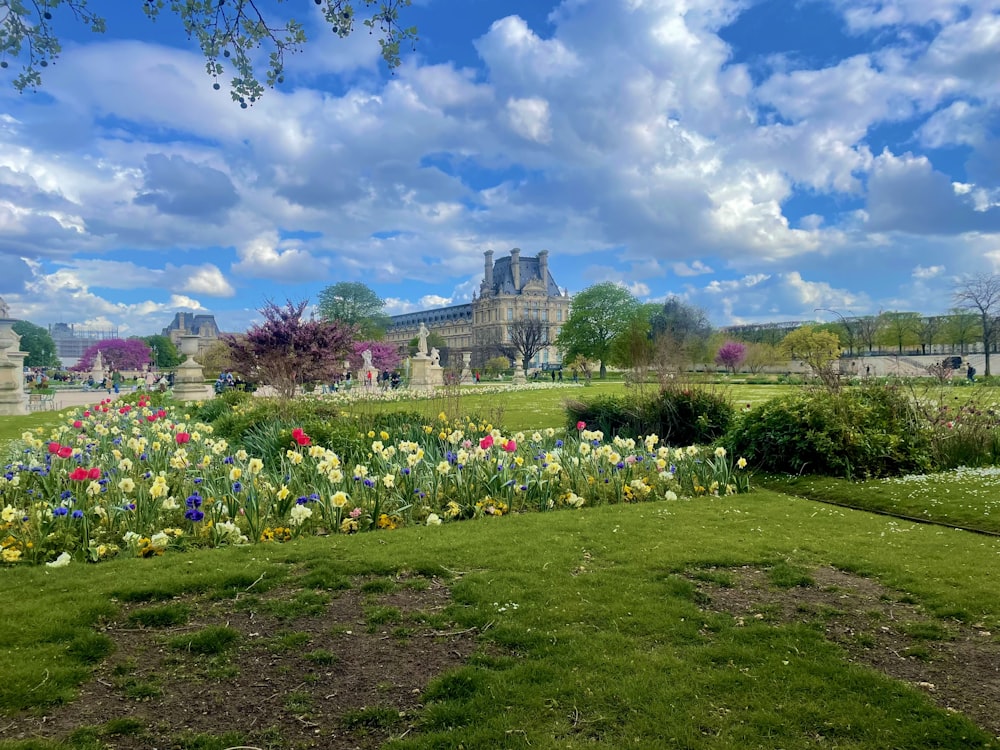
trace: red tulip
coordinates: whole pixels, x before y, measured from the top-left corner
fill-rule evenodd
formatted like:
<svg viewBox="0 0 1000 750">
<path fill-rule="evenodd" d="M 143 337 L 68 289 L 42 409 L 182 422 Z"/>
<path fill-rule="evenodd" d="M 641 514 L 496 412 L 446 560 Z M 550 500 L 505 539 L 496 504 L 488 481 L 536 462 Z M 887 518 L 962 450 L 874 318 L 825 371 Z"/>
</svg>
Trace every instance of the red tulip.
<svg viewBox="0 0 1000 750">
<path fill-rule="evenodd" d="M 178 432 L 175 436 L 176 444 L 184 444 L 189 442 L 191 438 L 190 434 L 186 432 Z"/>
<path fill-rule="evenodd" d="M 79 429 L 83 427 L 83 425 L 82 421 L 78 420 L 77 420 L 73 422 L 73 427 L 77 429 Z"/>
<path fill-rule="evenodd" d="M 586 427 L 586 423 L 583 421 L 578 421 L 576 427 L 578 431 L 583 431 Z"/>
<path fill-rule="evenodd" d="M 515 440 L 511 439 L 504 442 L 503 448 L 506 452 L 511 453 L 516 451 L 517 445 Z"/>
<path fill-rule="evenodd" d="M 61 458 L 65 459 L 71 457 L 73 453 L 73 448 L 70 446 L 62 446 L 59 451 L 57 455 Z"/>
<path fill-rule="evenodd" d="M 58 453 L 61 447 L 60 443 L 56 442 L 48 442 L 48 452 L 52 454 Z"/>
<path fill-rule="evenodd" d="M 90 479 L 95 480 L 99 479 L 101 476 L 101 469 L 98 467 L 93 467 L 89 469 L 87 477 Z"/>
<path fill-rule="evenodd" d="M 84 481 L 88 479 L 88 470 L 82 467 L 78 467 L 69 474 L 69 479 L 76 481 Z"/>
<path fill-rule="evenodd" d="M 480 449 L 487 450 L 493 446 L 494 442 L 492 435 L 487 435 L 480 440 Z"/>
</svg>

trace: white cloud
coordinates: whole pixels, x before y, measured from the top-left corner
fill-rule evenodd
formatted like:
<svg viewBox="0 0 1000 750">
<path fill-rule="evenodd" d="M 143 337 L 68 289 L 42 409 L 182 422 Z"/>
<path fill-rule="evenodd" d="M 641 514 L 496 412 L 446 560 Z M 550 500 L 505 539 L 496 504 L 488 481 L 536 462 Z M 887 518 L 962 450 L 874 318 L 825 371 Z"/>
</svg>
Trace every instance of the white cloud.
<svg viewBox="0 0 1000 750">
<path fill-rule="evenodd" d="M 326 276 L 328 261 L 315 258 L 309 253 L 293 246 L 299 243 L 291 241 L 279 241 L 276 231 L 259 236 L 236 250 L 240 260 L 232 266 L 233 272 L 241 275 L 286 282 L 313 280 Z"/>
<path fill-rule="evenodd" d="M 943 265 L 937 265 L 926 267 L 918 265 L 912 271 L 912 277 L 919 280 L 923 280 L 932 279 L 939 276 L 944 272 L 945 268 Z"/>
<path fill-rule="evenodd" d="M 519 135 L 527 140 L 545 144 L 551 141 L 552 133 L 549 118 L 548 101 L 538 98 L 516 99 L 508 99 L 506 107 L 508 120 L 513 130 Z"/>
<path fill-rule="evenodd" d="M 234 297 L 235 291 L 231 284 L 227 281 L 220 270 L 212 264 L 206 264 L 196 267 L 178 268 L 176 274 L 185 281 L 177 288 L 184 291 L 218 297 Z"/>
<path fill-rule="evenodd" d="M 671 264 L 671 269 L 675 275 L 684 277 L 701 275 L 711 273 L 713 273 L 713 269 L 705 264 L 700 260 L 693 260 L 690 264 L 681 262 Z"/>
</svg>

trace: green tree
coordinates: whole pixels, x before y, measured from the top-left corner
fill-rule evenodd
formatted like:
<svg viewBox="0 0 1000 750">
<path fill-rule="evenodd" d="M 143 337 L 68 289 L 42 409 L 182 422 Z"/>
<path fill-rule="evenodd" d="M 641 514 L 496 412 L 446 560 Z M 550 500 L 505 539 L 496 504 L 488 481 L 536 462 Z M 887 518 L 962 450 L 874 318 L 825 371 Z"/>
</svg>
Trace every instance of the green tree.
<svg viewBox="0 0 1000 750">
<path fill-rule="evenodd" d="M 159 369 L 169 369 L 179 366 L 184 359 L 179 353 L 175 344 L 168 336 L 157 334 L 144 337 L 141 338 L 150 348 L 155 366 Z M 204 368 L 205 364 L 203 361 L 198 361 Z"/>
<path fill-rule="evenodd" d="M 232 99 L 245 108 L 261 97 L 264 91 L 260 76 L 269 88 L 284 82 L 285 54 L 297 52 L 308 41 L 303 24 L 281 13 L 284 0 L 147 0 L 141 4 L 145 15 L 154 22 L 164 11 L 178 16 L 189 38 L 198 45 L 206 60 L 206 72 L 214 80 L 213 88 L 220 89 L 219 78 L 231 74 L 230 89 Z M 19 91 L 36 90 L 41 84 L 41 71 L 58 58 L 62 48 L 55 30 L 58 23 L 69 17 L 96 33 L 103 33 L 107 27 L 106 19 L 88 7 L 88 0 L 0 0 L 0 69 L 8 69 L 10 59 L 22 66 L 12 85 Z M 344 38 L 354 31 L 358 22 L 372 34 L 378 35 L 384 61 L 392 69 L 400 64 L 400 44 L 417 42 L 417 28 L 400 25 L 400 9 L 410 6 L 411 0 L 314 0 L 321 7 L 326 21 L 337 36 Z"/>
<path fill-rule="evenodd" d="M 882 321 L 882 315 L 876 316 L 869 315 L 855 319 L 858 340 L 867 347 L 868 353 L 872 353 L 875 345 L 878 339 Z"/>
<path fill-rule="evenodd" d="M 214 376 L 222 372 L 229 371 L 234 369 L 234 363 L 231 354 L 231 350 L 229 346 L 225 341 L 219 340 L 210 345 L 205 351 L 199 353 L 197 360 L 202 366 L 204 374 Z"/>
<path fill-rule="evenodd" d="M 565 354 L 565 359 L 571 359 L 579 355 L 600 360 L 600 378 L 606 378 L 606 367 L 611 355 L 612 341 L 626 330 L 639 305 L 638 301 L 627 289 L 611 282 L 604 282 L 587 288 L 573 298 L 570 314 L 555 343 Z"/>
<path fill-rule="evenodd" d="M 958 307 L 978 314 L 980 329 L 985 357 L 985 376 L 991 375 L 990 360 L 990 350 L 993 345 L 998 326 L 998 314 L 1000 314 L 1000 275 L 988 274 L 979 274 L 958 284 L 954 292 L 954 299 Z"/>
<path fill-rule="evenodd" d="M 782 342 L 782 348 L 789 357 L 802 359 L 831 391 L 839 388 L 839 376 L 834 365 L 843 352 L 839 337 L 831 331 L 818 330 L 816 326 L 806 325 L 787 334 Z"/>
<path fill-rule="evenodd" d="M 888 311 L 881 314 L 882 321 L 879 332 L 878 342 L 895 348 L 900 355 L 903 351 L 904 347 L 911 348 L 918 346 L 920 342 L 920 333 L 921 317 L 919 313 L 911 312 Z"/>
<path fill-rule="evenodd" d="M 56 368 L 62 366 L 56 352 L 56 345 L 47 329 L 24 320 L 13 323 L 12 330 L 21 337 L 19 349 L 29 354 L 24 361 L 24 365 L 30 367 L 51 367 Z"/>
<path fill-rule="evenodd" d="M 957 308 L 953 308 L 945 321 L 942 335 L 945 341 L 953 347 L 958 345 L 960 354 L 965 355 L 968 346 L 980 339 L 981 334 L 978 316 L 973 312 Z"/>
<path fill-rule="evenodd" d="M 356 328 L 359 340 L 371 340 L 378 341 L 383 339 L 391 320 L 383 312 L 385 301 L 366 285 L 360 282 L 340 282 L 322 290 L 318 296 L 317 311 L 322 319 L 331 322 L 335 321 Z"/>
<path fill-rule="evenodd" d="M 664 303 L 661 310 L 651 317 L 651 331 L 655 342 L 661 382 L 665 384 L 667 377 L 684 370 L 697 362 L 710 362 L 716 350 L 710 344 L 713 334 L 713 329 L 704 310 L 694 305 L 686 303 L 676 296 L 671 296 Z"/>
</svg>

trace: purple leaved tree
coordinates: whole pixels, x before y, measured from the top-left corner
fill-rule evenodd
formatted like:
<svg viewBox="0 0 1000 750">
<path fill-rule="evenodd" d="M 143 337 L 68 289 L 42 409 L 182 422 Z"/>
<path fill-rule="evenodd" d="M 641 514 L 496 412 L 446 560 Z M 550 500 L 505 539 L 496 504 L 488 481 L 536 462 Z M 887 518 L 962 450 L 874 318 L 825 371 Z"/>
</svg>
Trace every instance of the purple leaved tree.
<svg viewBox="0 0 1000 750">
<path fill-rule="evenodd" d="M 372 351 L 372 364 L 375 369 L 381 372 L 386 370 L 391 371 L 399 366 L 401 359 L 398 345 L 377 341 L 360 341 L 353 344 L 353 351 L 349 359 L 353 370 L 360 370 L 363 363 L 362 353 L 366 350 Z"/>
<path fill-rule="evenodd" d="M 715 358 L 715 363 L 724 367 L 734 375 L 746 358 L 747 349 L 745 344 L 735 341 L 726 341 L 719 349 Z"/>
<path fill-rule="evenodd" d="M 79 372 L 85 372 L 91 370 L 99 351 L 105 370 L 141 370 L 150 362 L 151 350 L 148 344 L 140 339 L 106 339 L 97 342 L 85 350 L 76 365 L 71 370 Z"/>
<path fill-rule="evenodd" d="M 351 354 L 355 328 L 340 322 L 302 319 L 308 301 L 294 304 L 289 300 L 283 308 L 269 301 L 259 311 L 264 318 L 264 322 L 251 328 L 243 335 L 225 335 L 221 338 L 229 347 L 234 369 L 249 382 L 273 386 L 281 398 L 292 398 L 303 383 L 328 382 L 339 371 L 345 358 Z"/>
</svg>

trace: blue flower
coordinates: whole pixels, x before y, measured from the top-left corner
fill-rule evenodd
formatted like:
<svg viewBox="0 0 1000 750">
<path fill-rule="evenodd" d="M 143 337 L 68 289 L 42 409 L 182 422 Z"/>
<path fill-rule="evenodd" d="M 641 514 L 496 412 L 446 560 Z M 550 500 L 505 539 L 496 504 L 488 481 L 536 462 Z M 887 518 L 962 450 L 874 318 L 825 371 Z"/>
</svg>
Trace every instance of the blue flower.
<svg viewBox="0 0 1000 750">
<path fill-rule="evenodd" d="M 238 481 L 232 483 L 232 491 L 235 495 L 242 491 L 243 485 Z"/>
<path fill-rule="evenodd" d="M 374 481 L 369 478 L 364 478 L 363 483 L 366 487 L 370 488 L 374 487 Z"/>
<path fill-rule="evenodd" d="M 58 506 L 53 511 L 53 516 L 64 516 L 68 514 L 68 509 L 62 506 Z"/>
<path fill-rule="evenodd" d="M 202 505 L 202 497 L 196 492 L 195 492 L 186 499 L 186 504 L 188 508 L 195 509 Z"/>
<path fill-rule="evenodd" d="M 558 439 L 555 444 L 556 447 L 559 448 L 563 447 L 564 443 L 562 439 Z"/>
<path fill-rule="evenodd" d="M 144 452 L 140 454 L 139 459 L 140 461 L 144 461 L 148 460 L 148 454 Z"/>
<path fill-rule="evenodd" d="M 82 510 L 78 509 L 75 510 L 71 512 L 73 513 L 71 514 L 74 519 L 78 519 L 83 518 L 84 514 Z"/>
<path fill-rule="evenodd" d="M 197 485 L 203 483 L 203 478 L 199 477 L 197 477 L 193 479 L 193 483 Z"/>
<path fill-rule="evenodd" d="M 301 496 L 296 499 L 296 504 L 299 505 L 305 505 L 309 502 L 310 498 L 306 496 Z"/>
<path fill-rule="evenodd" d="M 72 497 L 72 492 L 68 490 L 64 490 L 60 495 L 60 499 L 65 500 L 71 499 Z"/>
<path fill-rule="evenodd" d="M 227 456 L 227 457 L 223 459 L 223 463 L 226 464 L 233 464 L 234 460 L 232 456 Z"/>
<path fill-rule="evenodd" d="M 190 509 L 185 514 L 185 518 L 190 521 L 195 522 L 201 521 L 204 517 L 204 513 L 202 511 L 195 509 Z"/>
<path fill-rule="evenodd" d="M 400 472 L 404 475 L 408 475 L 411 473 L 411 469 L 408 467 L 403 467 Z"/>
</svg>

